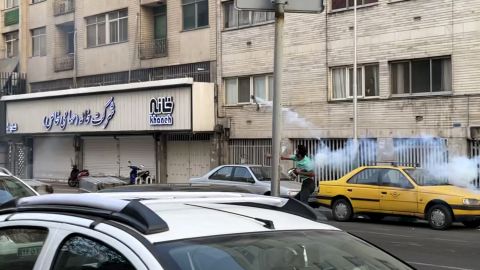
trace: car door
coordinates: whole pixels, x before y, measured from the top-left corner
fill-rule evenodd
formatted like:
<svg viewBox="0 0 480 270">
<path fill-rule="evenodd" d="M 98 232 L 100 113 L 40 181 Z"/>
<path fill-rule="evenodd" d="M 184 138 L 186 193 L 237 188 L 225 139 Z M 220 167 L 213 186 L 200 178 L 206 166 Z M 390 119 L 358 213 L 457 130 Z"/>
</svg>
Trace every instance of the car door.
<svg viewBox="0 0 480 270">
<path fill-rule="evenodd" d="M 43 269 L 40 267 L 41 261 L 41 253 L 44 256 L 47 245 L 48 247 L 47 237 L 52 234 L 54 234 L 54 229 L 49 228 L 40 222 L 30 222 L 6 222 L 0 226 L 0 269 L 19 270 L 32 270 Z"/>
<path fill-rule="evenodd" d="M 380 172 L 379 178 L 380 180 L 380 206 L 383 211 L 395 214 L 405 214 L 409 215 L 417 212 L 418 189 L 417 189 L 400 170 L 394 169 L 385 169 Z"/>
<path fill-rule="evenodd" d="M 225 185 L 229 186 L 233 185 L 232 180 L 231 182 L 233 174 L 234 168 L 234 166 L 224 166 L 220 168 L 215 172 L 208 177 L 208 181 L 207 182 L 211 184 L 221 185 Z"/>
<path fill-rule="evenodd" d="M 247 190 L 251 192 L 251 193 L 262 194 L 265 192 L 262 188 L 262 187 L 256 185 L 255 183 L 256 183 L 252 174 L 246 167 L 241 167 L 239 166 L 234 168 L 234 170 L 232 180 L 232 184 Z"/>
<path fill-rule="evenodd" d="M 379 182 L 378 176 L 381 169 L 371 168 L 367 168 L 352 176 L 347 182 L 345 194 L 350 200 L 355 212 L 362 211 L 370 211 L 375 212 L 380 210 L 380 203 Z"/>
<path fill-rule="evenodd" d="M 75 270 L 148 270 L 145 264 L 135 252 L 132 248 L 119 241 L 121 235 L 117 235 L 117 239 L 100 232 L 86 228 L 67 224 L 64 224 L 56 236 L 56 242 L 48 252 L 48 257 L 44 259 L 43 269 L 58 270 L 62 269 Z M 155 269 L 161 269 L 158 265 Z"/>
</svg>

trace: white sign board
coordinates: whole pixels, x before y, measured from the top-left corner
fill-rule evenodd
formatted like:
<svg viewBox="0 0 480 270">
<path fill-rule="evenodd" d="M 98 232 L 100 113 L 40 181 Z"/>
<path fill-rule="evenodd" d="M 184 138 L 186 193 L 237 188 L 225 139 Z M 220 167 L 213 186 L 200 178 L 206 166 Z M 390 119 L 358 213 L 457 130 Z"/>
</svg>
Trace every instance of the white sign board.
<svg viewBox="0 0 480 270">
<path fill-rule="evenodd" d="M 323 0 L 282 0 L 285 1 L 284 11 L 288 13 L 321 13 L 324 9 Z M 235 0 L 235 5 L 237 9 L 242 10 L 264 11 L 275 12 L 275 0 Z"/>
</svg>

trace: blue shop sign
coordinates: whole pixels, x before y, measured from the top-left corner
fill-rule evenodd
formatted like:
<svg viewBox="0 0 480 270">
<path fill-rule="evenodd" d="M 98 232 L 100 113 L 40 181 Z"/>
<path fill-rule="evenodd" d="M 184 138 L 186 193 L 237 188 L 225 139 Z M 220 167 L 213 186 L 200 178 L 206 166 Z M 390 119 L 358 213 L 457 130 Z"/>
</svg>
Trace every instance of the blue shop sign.
<svg viewBox="0 0 480 270">
<path fill-rule="evenodd" d="M 100 126 L 106 129 L 111 119 L 114 117 L 116 110 L 114 99 L 112 96 L 105 104 L 102 112 L 97 112 L 92 114 L 90 109 L 86 109 L 86 110 L 80 113 L 76 113 L 71 110 L 65 112 L 57 111 L 54 112 L 50 115 L 44 117 L 43 124 L 44 128 L 49 132 L 53 126 L 58 126 L 64 131 L 68 125 L 75 126 Z"/>
<path fill-rule="evenodd" d="M 174 122 L 173 116 L 172 116 L 174 109 L 174 100 L 172 96 L 167 96 L 169 97 L 164 97 L 152 98 L 150 102 L 150 106 L 149 119 L 150 126 L 172 126 Z"/>
</svg>

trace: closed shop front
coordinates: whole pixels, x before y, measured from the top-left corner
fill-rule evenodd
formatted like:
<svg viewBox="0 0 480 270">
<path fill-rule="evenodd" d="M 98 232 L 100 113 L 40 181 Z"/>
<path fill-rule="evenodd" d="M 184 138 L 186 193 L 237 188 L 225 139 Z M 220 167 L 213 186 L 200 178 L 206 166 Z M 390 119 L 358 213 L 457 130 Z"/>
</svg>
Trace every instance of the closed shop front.
<svg viewBox="0 0 480 270">
<path fill-rule="evenodd" d="M 67 180 L 70 174 L 72 166 L 75 162 L 75 155 L 74 140 L 73 136 L 69 137 L 51 136 L 46 137 L 36 137 L 33 141 L 33 178 L 38 179 L 44 179 Z"/>
<path fill-rule="evenodd" d="M 73 163 L 78 163 L 81 167 L 89 170 L 91 176 L 111 176 L 128 178 L 130 171 L 128 160 L 135 166 L 143 165 L 153 178 L 165 182 L 186 182 L 190 176 L 196 176 L 204 173 L 210 169 L 210 137 L 214 130 L 215 122 L 214 85 L 210 83 L 194 83 L 192 79 L 180 79 L 66 90 L 50 92 L 34 93 L 18 96 L 1 97 L 6 103 L 6 121 L 15 127 L 9 136 L 25 136 L 34 138 L 33 172 L 37 178 L 67 179 Z M 182 141 L 174 140 L 165 147 L 159 147 L 168 143 L 163 139 L 161 143 L 158 138 L 164 138 L 180 132 L 193 138 L 195 133 L 204 134 L 207 139 Z M 82 138 L 76 141 L 78 145 L 74 147 L 74 136 Z M 160 172 L 161 168 L 165 168 L 168 172 Z M 161 179 L 157 179 L 157 175 L 161 175 Z M 166 179 L 167 173 L 171 178 Z"/>
</svg>

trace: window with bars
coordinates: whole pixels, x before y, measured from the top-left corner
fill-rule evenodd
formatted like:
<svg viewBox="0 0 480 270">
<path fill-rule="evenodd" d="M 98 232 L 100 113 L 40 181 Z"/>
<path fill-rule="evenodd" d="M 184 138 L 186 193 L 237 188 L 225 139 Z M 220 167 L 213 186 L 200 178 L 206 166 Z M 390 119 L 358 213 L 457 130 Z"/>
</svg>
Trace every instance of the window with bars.
<svg viewBox="0 0 480 270">
<path fill-rule="evenodd" d="M 93 47 L 107 44 L 111 44 L 128 41 L 128 9 L 124 9 L 120 10 L 88 17 L 86 18 L 87 30 L 87 47 Z"/>
<path fill-rule="evenodd" d="M 275 20 L 275 16 L 274 12 L 266 12 L 240 11 L 235 8 L 233 1 L 223 2 L 224 16 L 224 28 L 227 29 L 237 28 L 250 26 L 266 22 Z"/>
<path fill-rule="evenodd" d="M 33 57 L 38 56 L 45 56 L 47 55 L 46 42 L 46 27 L 42 27 L 40 28 L 33 29 L 31 30 L 32 40 L 32 55 Z"/>
<path fill-rule="evenodd" d="M 357 96 L 362 98 L 365 97 L 375 97 L 379 96 L 379 64 L 360 65 L 357 69 Z M 353 67 L 336 67 L 331 69 L 332 79 L 332 100 L 344 99 L 353 97 L 353 84 L 354 80 Z"/>
<path fill-rule="evenodd" d="M 194 29 L 206 26 L 209 24 L 208 0 L 182 0 L 183 22 L 183 30 L 189 30 Z"/>
<path fill-rule="evenodd" d="M 225 97 L 226 105 L 232 105 L 250 103 L 252 94 L 259 101 L 271 101 L 273 97 L 273 75 L 269 74 L 270 75 L 258 75 L 238 77 L 229 78 L 225 79 L 225 89 L 226 95 Z"/>
<path fill-rule="evenodd" d="M 331 10 L 334 11 L 339 10 L 352 9 L 354 6 L 354 0 L 331 0 Z M 377 0 L 357 0 L 357 6 L 363 6 L 376 3 L 379 1 Z"/>
<path fill-rule="evenodd" d="M 448 92 L 452 91 L 452 76 L 451 57 L 440 57 L 438 58 L 433 58 L 409 60 L 396 62 L 392 62 L 390 65 L 392 94 L 397 95 L 407 95 L 422 94 L 440 92 Z"/>
</svg>

